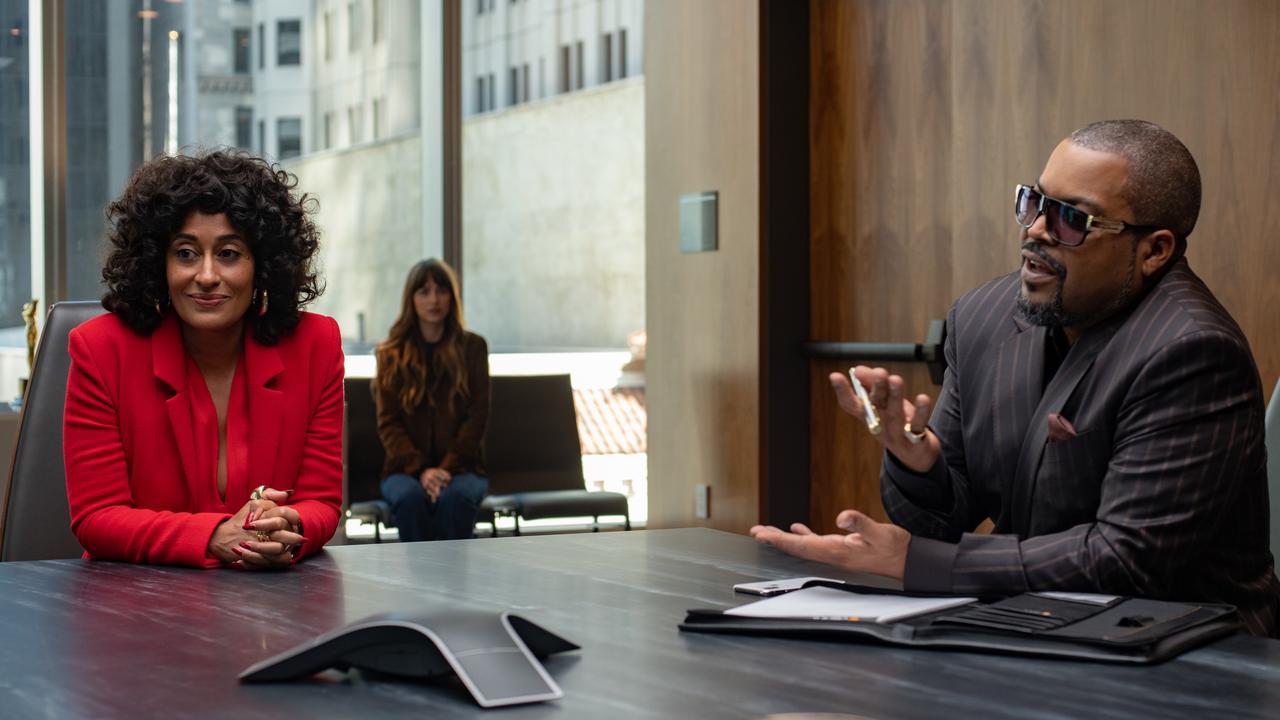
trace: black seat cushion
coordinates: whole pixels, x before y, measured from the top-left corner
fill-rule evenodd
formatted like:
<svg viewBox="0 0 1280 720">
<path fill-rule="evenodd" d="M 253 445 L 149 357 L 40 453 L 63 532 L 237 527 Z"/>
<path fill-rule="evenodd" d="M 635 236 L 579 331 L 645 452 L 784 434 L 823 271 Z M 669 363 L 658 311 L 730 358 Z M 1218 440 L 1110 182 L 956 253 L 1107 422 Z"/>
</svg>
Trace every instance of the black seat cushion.
<svg viewBox="0 0 1280 720">
<path fill-rule="evenodd" d="M 558 490 L 514 494 L 517 511 L 522 518 L 529 520 L 558 517 L 628 515 L 628 505 L 626 496 L 620 493 L 603 491 L 592 492 L 585 490 Z"/>
<path fill-rule="evenodd" d="M 390 504 L 383 500 L 369 500 L 349 503 L 348 512 L 348 517 L 370 523 L 377 522 L 388 527 L 394 527 L 394 518 Z"/>
</svg>

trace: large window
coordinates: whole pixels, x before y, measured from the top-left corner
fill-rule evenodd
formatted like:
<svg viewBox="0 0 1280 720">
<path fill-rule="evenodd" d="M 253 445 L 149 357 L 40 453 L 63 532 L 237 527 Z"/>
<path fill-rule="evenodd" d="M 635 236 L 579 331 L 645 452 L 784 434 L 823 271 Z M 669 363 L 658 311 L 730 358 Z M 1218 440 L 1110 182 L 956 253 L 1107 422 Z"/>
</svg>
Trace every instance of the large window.
<svg viewBox="0 0 1280 720">
<path fill-rule="evenodd" d="M 619 79 L 628 77 L 627 39 L 627 30 L 625 28 L 618 30 L 618 75 Z"/>
<path fill-rule="evenodd" d="M 277 24 L 277 65 L 282 66 L 301 65 L 301 22 L 297 20 L 280 20 Z"/>
<path fill-rule="evenodd" d="M 412 0 L 212 0 L 150 3 L 144 17 L 137 2 L 67 2 L 65 49 L 67 162 L 61 207 L 67 231 L 47 259 L 32 236 L 27 15 L 30 0 L 0 0 L 0 403 L 12 399 L 26 364 L 20 307 L 41 289 L 31 269 L 45 259 L 62 263 L 63 288 L 55 299 L 99 299 L 105 208 L 143 160 L 162 154 L 223 146 L 245 147 L 298 176 L 298 190 L 316 199 L 326 293 L 309 308 L 337 318 L 351 363 L 365 362 L 372 345 L 385 337 L 400 308 L 398 294 L 406 269 L 424 256 L 445 254 L 443 216 L 460 227 L 462 291 L 469 326 L 489 340 L 497 372 L 539 369 L 618 379 L 630 336 L 643 328 L 643 83 L 602 85 L 595 65 L 601 33 L 618 24 L 642 33 L 642 0 L 600 3 L 584 0 L 465 1 L 450 39 L 461 56 L 455 80 L 461 140 L 447 152 L 460 163 L 462 205 L 457 216 L 440 213 L 444 191 L 428 164 L 440 152 L 443 119 L 425 120 L 443 101 L 423 96 L 426 58 L 442 67 L 440 38 L 420 36 L 419 29 L 443 22 L 439 3 Z M 621 488 L 621 470 L 607 477 L 589 468 L 589 487 Z M 615 79 L 624 73 L 625 34 L 614 29 Z M 643 58 L 636 54 L 628 71 L 640 75 Z M 643 469 L 627 479 L 643 485 Z"/>
<path fill-rule="evenodd" d="M 249 149 L 253 147 L 252 137 L 253 117 L 253 111 L 252 107 L 244 106 L 235 107 L 236 119 L 235 135 L 236 139 L 235 143 L 238 147 Z"/>
<path fill-rule="evenodd" d="M 613 80 L 613 57 L 612 53 L 613 49 L 613 35 L 610 33 L 605 33 L 601 39 L 601 82 L 609 82 Z"/>
<path fill-rule="evenodd" d="M 28 3 L 24 0 L 0 0 L 0 7 L 5 14 L 0 19 L 4 24 L 0 33 L 0 403 L 7 404 L 18 396 L 20 378 L 26 378 L 26 347 L 21 306 L 32 298 L 29 94 L 29 40 Z"/>
<path fill-rule="evenodd" d="M 477 3 L 477 12 L 463 14 L 460 86 L 464 89 L 461 164 L 463 297 L 468 325 L 488 340 L 495 372 L 570 372 L 575 386 L 588 486 L 631 494 L 632 512 L 644 516 L 646 491 L 644 443 L 613 442 L 614 433 L 643 439 L 643 375 L 630 347 L 642 345 L 644 323 L 644 88 L 642 82 L 611 82 L 622 77 L 623 29 L 642 33 L 643 3 L 522 0 L 518 2 Z M 531 67 L 545 68 L 545 90 L 557 95 L 554 102 L 534 102 Z M 501 84 L 496 96 L 504 111 L 494 114 L 495 71 Z"/>
<path fill-rule="evenodd" d="M 362 18 L 361 6 L 357 3 L 353 2 L 348 4 L 347 11 L 348 37 L 348 52 L 353 53 L 357 52 L 361 46 Z"/>
<path fill-rule="evenodd" d="M 233 33 L 234 71 L 237 74 L 248 74 L 250 71 L 250 60 L 251 54 L 250 41 L 251 31 L 247 28 L 234 28 Z"/>
<path fill-rule="evenodd" d="M 277 120 L 277 140 L 278 146 L 277 157 L 282 160 L 296 157 L 302 154 L 302 119 L 298 117 L 282 117 Z"/>
<path fill-rule="evenodd" d="M 349 144 L 355 144 L 361 142 L 363 138 L 362 133 L 362 119 L 360 105 L 352 105 L 347 109 L 348 126 Z"/>
<path fill-rule="evenodd" d="M 322 49 L 323 59 L 327 62 L 332 61 L 332 15 L 328 12 L 324 12 L 322 18 L 320 42 Z"/>
</svg>

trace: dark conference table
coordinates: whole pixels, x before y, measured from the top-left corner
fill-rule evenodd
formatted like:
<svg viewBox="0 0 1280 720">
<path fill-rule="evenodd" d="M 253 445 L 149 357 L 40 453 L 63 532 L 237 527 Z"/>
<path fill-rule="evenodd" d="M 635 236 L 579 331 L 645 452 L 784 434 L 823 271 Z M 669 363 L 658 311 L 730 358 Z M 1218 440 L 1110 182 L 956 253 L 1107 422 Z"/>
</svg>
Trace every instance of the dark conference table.
<svg viewBox="0 0 1280 720">
<path fill-rule="evenodd" d="M 287 572 L 270 574 L 143 566 L 74 560 L 0 564 L 0 716 L 17 718 L 218 717 L 291 719 L 392 717 L 745 718 L 800 712 L 844 713 L 871 718 L 1276 717 L 1280 709 L 1280 642 L 1236 635 L 1158 666 L 1143 668 L 853 644 L 685 633 L 676 630 L 688 607 L 729 607 L 745 601 L 730 586 L 751 580 L 832 573 L 828 568 L 788 557 L 741 536 L 702 528 L 335 547 Z M 240 685 L 235 677 L 242 669 L 317 634 L 377 612 L 444 606 L 510 609 L 582 645 L 581 651 L 551 657 L 545 666 L 566 694 L 560 701 L 484 711 L 455 682 L 371 681 L 357 672 L 286 684 Z"/>
</svg>

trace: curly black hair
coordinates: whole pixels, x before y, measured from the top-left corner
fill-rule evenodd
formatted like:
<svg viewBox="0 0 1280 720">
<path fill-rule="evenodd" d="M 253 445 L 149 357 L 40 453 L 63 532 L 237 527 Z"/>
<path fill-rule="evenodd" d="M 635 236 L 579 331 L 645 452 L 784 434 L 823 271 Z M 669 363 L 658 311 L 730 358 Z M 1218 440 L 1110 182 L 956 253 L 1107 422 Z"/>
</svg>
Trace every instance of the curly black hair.
<svg viewBox="0 0 1280 720">
<path fill-rule="evenodd" d="M 164 156 L 150 161 L 135 171 L 121 197 L 107 206 L 109 252 L 101 274 L 107 290 L 101 303 L 140 334 L 150 334 L 161 323 L 169 302 L 165 265 L 169 243 L 193 211 L 208 214 L 225 213 L 232 227 L 245 238 L 254 258 L 254 286 L 268 293 L 267 312 L 260 317 L 256 308 L 247 314 L 255 341 L 271 346 L 298 327 L 301 308 L 324 292 L 313 266 L 318 247 L 319 232 L 310 218 L 317 202 L 307 194 L 295 195 L 296 177 L 265 160 L 236 150 L 216 150 L 193 156 Z"/>
</svg>

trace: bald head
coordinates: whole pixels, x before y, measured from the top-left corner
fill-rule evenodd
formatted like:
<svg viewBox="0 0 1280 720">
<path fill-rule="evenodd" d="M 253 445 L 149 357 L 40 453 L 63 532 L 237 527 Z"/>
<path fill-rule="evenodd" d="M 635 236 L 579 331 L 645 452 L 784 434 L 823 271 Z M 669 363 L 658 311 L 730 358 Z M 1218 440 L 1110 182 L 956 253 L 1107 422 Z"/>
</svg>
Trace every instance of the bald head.
<svg viewBox="0 0 1280 720">
<path fill-rule="evenodd" d="M 1174 233 L 1181 250 L 1196 224 L 1201 202 L 1201 182 L 1196 162 L 1184 144 L 1168 131 L 1153 123 L 1140 120 L 1107 120 L 1093 123 L 1073 132 L 1069 138 L 1073 144 L 1122 157 L 1128 162 L 1128 179 L 1122 190 L 1123 197 L 1135 214 L 1136 224 L 1166 228 Z"/>
</svg>

